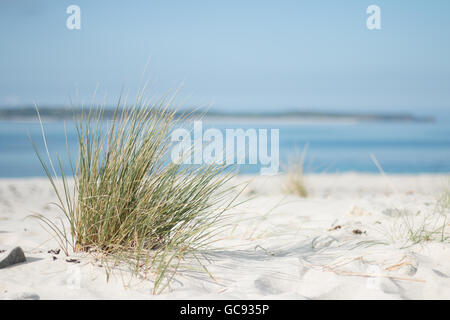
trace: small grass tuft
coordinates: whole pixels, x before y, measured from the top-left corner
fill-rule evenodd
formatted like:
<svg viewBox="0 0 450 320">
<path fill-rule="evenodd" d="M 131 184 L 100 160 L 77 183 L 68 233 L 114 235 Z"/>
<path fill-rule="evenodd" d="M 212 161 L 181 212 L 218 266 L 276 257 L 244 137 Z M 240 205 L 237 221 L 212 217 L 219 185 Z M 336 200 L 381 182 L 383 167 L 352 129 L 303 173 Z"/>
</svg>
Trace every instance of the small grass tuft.
<svg viewBox="0 0 450 320">
<path fill-rule="evenodd" d="M 438 200 L 437 206 L 438 210 L 442 213 L 448 213 L 448 212 L 450 208 L 450 186 L 447 186 L 444 191 L 441 195 Z"/>
<path fill-rule="evenodd" d="M 297 151 L 295 156 L 290 161 L 287 170 L 287 174 L 286 181 L 283 187 L 284 191 L 289 194 L 293 194 L 298 196 L 304 198 L 308 197 L 308 191 L 306 187 L 304 175 L 304 159 L 306 155 L 307 147 L 306 145 L 300 155 Z"/>
<path fill-rule="evenodd" d="M 407 210 L 393 209 L 396 213 L 394 222 L 390 229 L 386 231 L 386 235 L 390 238 L 392 242 L 402 241 L 404 246 L 412 245 L 429 242 L 450 242 L 450 225 L 448 217 L 448 209 L 450 208 L 449 195 L 449 190 L 446 190 L 438 200 L 433 208 L 428 212 L 420 212 L 414 213 Z"/>
</svg>

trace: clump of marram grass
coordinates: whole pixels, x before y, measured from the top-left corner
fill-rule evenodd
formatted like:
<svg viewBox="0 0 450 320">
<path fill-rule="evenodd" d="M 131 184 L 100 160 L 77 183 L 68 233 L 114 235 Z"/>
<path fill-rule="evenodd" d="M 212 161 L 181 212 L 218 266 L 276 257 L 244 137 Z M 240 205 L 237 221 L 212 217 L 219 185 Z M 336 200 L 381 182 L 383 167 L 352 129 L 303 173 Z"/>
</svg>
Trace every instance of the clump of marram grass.
<svg viewBox="0 0 450 320">
<path fill-rule="evenodd" d="M 283 190 L 287 193 L 296 195 L 304 198 L 308 197 L 308 191 L 306 187 L 304 175 L 304 160 L 307 149 L 307 145 L 299 155 L 298 151 L 295 156 L 290 161 L 287 168 L 287 172 L 286 181 L 283 186 Z"/>
<path fill-rule="evenodd" d="M 112 122 L 102 121 L 102 109 L 85 111 L 75 120 L 78 138 L 79 154 L 76 166 L 72 166 L 73 184 L 72 189 L 63 168 L 62 161 L 58 159 L 61 178 L 56 178 L 56 172 L 46 147 L 50 165 L 46 163 L 33 144 L 43 167 L 58 199 L 58 205 L 66 219 L 61 225 L 41 215 L 38 216 L 54 232 L 64 252 L 95 252 L 114 260 L 115 264 L 125 262 L 131 264 L 133 274 L 154 273 L 154 293 L 161 292 L 169 283 L 183 258 L 189 253 L 193 254 L 211 242 L 218 229 L 221 215 L 230 205 L 230 188 L 225 185 L 232 175 L 224 172 L 224 167 L 220 165 L 204 165 L 193 168 L 174 163 L 170 159 L 170 133 L 176 123 L 175 112 L 170 111 L 165 102 L 150 106 L 139 100 L 134 106 L 117 108 Z"/>
</svg>

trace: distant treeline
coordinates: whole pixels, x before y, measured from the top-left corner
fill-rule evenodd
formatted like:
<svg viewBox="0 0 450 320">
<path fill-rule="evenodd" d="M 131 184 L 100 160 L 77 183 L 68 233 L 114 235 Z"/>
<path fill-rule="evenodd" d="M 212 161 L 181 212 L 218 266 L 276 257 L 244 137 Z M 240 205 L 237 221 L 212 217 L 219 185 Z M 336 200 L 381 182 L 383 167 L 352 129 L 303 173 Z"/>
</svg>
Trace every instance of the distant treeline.
<svg viewBox="0 0 450 320">
<path fill-rule="evenodd" d="M 300 111 L 270 112 L 255 113 L 247 112 L 237 113 L 232 113 L 212 111 L 205 112 L 201 111 L 184 111 L 175 112 L 177 117 L 182 117 L 188 114 L 195 117 L 216 118 L 266 119 L 304 120 L 326 119 L 365 121 L 390 121 L 413 122 L 430 122 L 434 121 L 434 117 L 420 117 L 409 113 L 381 114 L 347 113 L 330 112 Z M 47 120 L 70 120 L 79 117 L 82 111 L 81 109 L 74 109 L 59 107 L 44 107 L 38 109 L 42 119 Z M 37 120 L 37 113 L 35 107 L 25 107 L 21 108 L 0 108 L 0 120 Z M 103 112 L 103 118 L 106 120 L 114 118 L 115 108 L 105 108 Z"/>
</svg>

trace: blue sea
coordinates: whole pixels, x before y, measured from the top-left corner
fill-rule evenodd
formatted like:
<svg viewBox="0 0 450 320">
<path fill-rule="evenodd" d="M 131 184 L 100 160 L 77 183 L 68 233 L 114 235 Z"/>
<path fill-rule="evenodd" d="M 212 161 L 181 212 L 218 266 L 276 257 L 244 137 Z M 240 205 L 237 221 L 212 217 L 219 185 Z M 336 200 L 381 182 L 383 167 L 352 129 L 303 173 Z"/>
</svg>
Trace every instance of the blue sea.
<svg viewBox="0 0 450 320">
<path fill-rule="evenodd" d="M 346 123 L 332 122 L 269 124 L 245 124 L 241 121 L 233 125 L 217 122 L 212 126 L 222 130 L 226 128 L 279 128 L 279 149 L 281 169 L 295 153 L 301 152 L 304 146 L 308 145 L 305 161 L 305 171 L 318 173 L 355 172 L 379 172 L 371 156 L 373 155 L 386 173 L 450 173 L 450 119 L 442 119 L 432 123 L 409 122 L 372 122 Z M 28 135 L 33 139 L 41 152 L 45 154 L 39 122 L 22 122 L 2 121 L 0 125 L 0 177 L 33 177 L 44 176 L 44 172 L 30 142 Z M 53 158 L 56 154 L 61 156 L 65 164 L 65 169 L 69 171 L 66 145 L 65 128 L 67 132 L 67 141 L 73 157 L 77 154 L 77 142 L 75 128 L 71 122 L 55 121 L 43 123 L 50 152 Z M 259 173 L 259 165 L 247 165 L 242 168 L 242 173 Z"/>
</svg>

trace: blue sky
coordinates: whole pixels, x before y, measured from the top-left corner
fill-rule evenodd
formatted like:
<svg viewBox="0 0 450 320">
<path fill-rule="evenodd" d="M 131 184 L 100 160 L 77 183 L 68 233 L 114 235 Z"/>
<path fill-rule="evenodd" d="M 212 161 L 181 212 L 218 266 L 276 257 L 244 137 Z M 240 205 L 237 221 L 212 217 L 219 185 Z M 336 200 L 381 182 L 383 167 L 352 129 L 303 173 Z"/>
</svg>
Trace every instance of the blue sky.
<svg viewBox="0 0 450 320">
<path fill-rule="evenodd" d="M 214 109 L 236 111 L 279 111 L 288 109 L 350 111 L 410 111 L 424 114 L 433 110 L 450 110 L 450 1 L 365 0 L 249 1 L 199 1 L 193 0 L 135 1 L 102 1 L 98 0 L 46 1 L 1 0 L 0 5 L 0 105 L 16 106 L 36 102 L 40 105 L 67 104 L 69 94 L 75 102 L 88 102 L 99 83 L 99 100 L 112 104 L 117 98 L 123 85 L 132 97 L 139 86 L 142 73 L 149 57 L 151 61 L 145 78 L 150 81 L 152 93 L 159 96 L 183 83 L 180 99 L 187 106 L 210 106 Z M 371 31 L 366 28 L 366 8 L 373 4 L 380 6 L 382 29 Z M 81 8 L 81 30 L 67 30 L 66 25 L 66 8 L 73 3 Z"/>
</svg>

